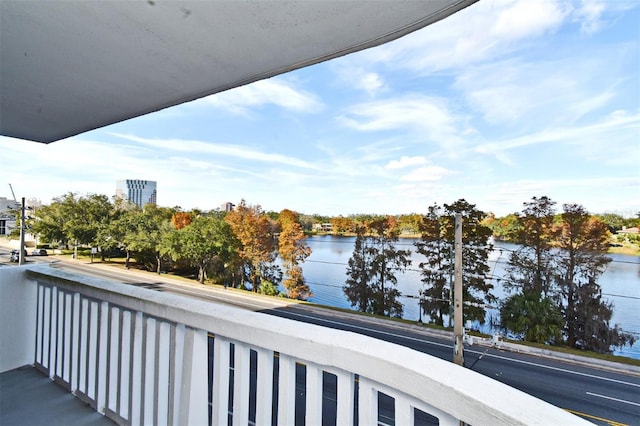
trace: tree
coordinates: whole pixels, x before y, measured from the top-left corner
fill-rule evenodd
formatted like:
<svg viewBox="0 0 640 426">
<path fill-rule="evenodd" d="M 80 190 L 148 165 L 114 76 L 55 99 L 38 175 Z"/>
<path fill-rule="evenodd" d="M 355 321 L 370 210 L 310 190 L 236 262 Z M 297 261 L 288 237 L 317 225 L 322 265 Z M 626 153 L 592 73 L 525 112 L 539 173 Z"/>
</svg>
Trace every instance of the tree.
<svg viewBox="0 0 640 426">
<path fill-rule="evenodd" d="M 136 252 L 136 259 L 142 263 L 147 262 L 151 268 L 160 274 L 162 265 L 162 255 L 161 251 L 164 234 L 176 229 L 169 223 L 174 212 L 167 208 L 158 207 L 153 204 L 146 204 L 141 213 L 133 216 L 129 231 L 125 237 L 125 244 L 131 250 Z"/>
<path fill-rule="evenodd" d="M 298 214 L 286 209 L 280 212 L 279 217 L 279 223 L 281 227 L 278 242 L 278 251 L 283 263 L 285 276 L 283 283 L 289 298 L 305 300 L 312 296 L 309 286 L 305 282 L 302 269 L 300 266 L 311 253 L 311 249 L 306 244 L 304 234 L 301 227 Z"/>
<path fill-rule="evenodd" d="M 178 211 L 172 216 L 171 221 L 171 222 L 176 229 L 179 230 L 183 228 L 191 223 L 193 219 L 191 214 L 190 213 Z"/>
<path fill-rule="evenodd" d="M 397 283 L 396 272 L 405 270 L 411 263 L 409 250 L 399 250 L 394 246 L 398 239 L 399 231 L 395 218 L 390 216 L 385 218 L 372 220 L 364 226 L 356 226 L 356 238 L 353 254 L 348 263 L 347 276 L 343 290 L 352 306 L 357 306 L 360 311 L 387 316 L 402 317 L 403 307 L 398 300 L 400 293 L 396 287 Z"/>
<path fill-rule="evenodd" d="M 367 252 L 366 229 L 365 225 L 356 225 L 355 231 L 356 235 L 353 254 L 349 260 L 346 273 L 348 277 L 343 288 L 343 290 L 352 307 L 356 307 L 361 312 L 370 312 L 370 306 L 372 299 L 372 291 L 369 286 L 370 274 L 370 260 Z"/>
<path fill-rule="evenodd" d="M 543 195 L 540 199 L 533 197 L 530 202 L 525 202 L 522 214 L 518 216 L 518 225 L 511 236 L 515 243 L 520 244 L 521 248 L 511 254 L 507 271 L 507 280 L 504 287 L 508 290 L 519 290 L 525 293 L 534 293 L 539 300 L 541 295 L 546 297 L 553 294 L 554 274 L 554 263 L 553 242 L 555 238 L 556 231 L 554 227 L 555 202 Z"/>
<path fill-rule="evenodd" d="M 216 262 L 223 265 L 228 261 L 238 244 L 228 223 L 219 218 L 201 215 L 196 217 L 187 225 L 179 229 L 164 234 L 161 246 L 161 253 L 170 255 L 173 259 L 187 261 L 190 265 L 198 268 L 198 280 L 202 285 L 207 277 L 207 270 Z"/>
<path fill-rule="evenodd" d="M 501 325 L 505 328 L 523 336 L 524 340 L 539 343 L 559 343 L 561 340 L 561 334 L 563 326 L 562 314 L 552 299 L 536 293 L 531 292 L 529 293 L 518 293 L 507 298 L 503 303 L 500 310 Z"/>
<path fill-rule="evenodd" d="M 437 325 L 444 326 L 444 315 L 449 315 L 451 295 L 450 289 L 452 280 L 452 273 L 453 245 L 445 237 L 445 231 L 442 219 L 442 208 L 434 204 L 428 208 L 427 214 L 423 217 L 419 227 L 421 234 L 421 239 L 415 243 L 418 252 L 426 258 L 419 266 L 424 288 L 421 293 L 420 308 L 430 318 L 431 322 Z"/>
<path fill-rule="evenodd" d="M 333 233 L 336 234 L 343 234 L 347 232 L 352 232 L 355 224 L 352 218 L 346 218 L 342 216 L 337 217 L 333 217 L 330 221 Z"/>
<path fill-rule="evenodd" d="M 121 199 L 117 199 L 116 202 L 117 217 L 110 225 L 109 233 L 113 240 L 117 241 L 117 246 L 123 248 L 126 254 L 125 261 L 125 266 L 128 270 L 130 266 L 131 252 L 132 252 L 131 245 L 135 244 L 135 240 L 137 233 L 137 225 L 139 221 L 138 216 L 142 214 L 142 209 L 134 203 L 126 202 Z"/>
<path fill-rule="evenodd" d="M 54 199 L 51 205 L 42 207 L 37 210 L 35 219 L 32 224 L 32 231 L 38 234 L 46 241 L 52 242 L 57 241 L 67 246 L 71 241 L 75 245 L 94 245 L 99 243 L 98 233 L 100 229 L 108 227 L 112 216 L 113 206 L 106 195 L 89 194 L 85 196 L 78 196 L 74 193 L 70 192 Z"/>
<path fill-rule="evenodd" d="M 400 234 L 416 234 L 420 233 L 420 225 L 422 221 L 422 215 L 415 213 L 413 214 L 402 215 L 398 218 L 398 222 L 400 229 Z"/>
<path fill-rule="evenodd" d="M 601 300 L 601 292 L 597 280 L 604 273 L 606 266 L 611 260 L 606 254 L 608 249 L 608 227 L 602 220 L 590 216 L 583 206 L 575 204 L 563 204 L 562 222 L 558 226 L 558 245 L 557 280 L 566 323 L 566 334 L 567 344 L 572 347 L 578 346 L 600 352 L 608 352 L 612 343 L 626 342 L 627 338 L 617 328 L 609 329 L 608 324 L 612 314 L 612 306 Z"/>
<path fill-rule="evenodd" d="M 436 205 L 431 206 L 421 225 L 421 239 L 416 243 L 417 251 L 427 258 L 420 266 L 424 288 L 421 306 L 433 322 L 439 325 L 444 325 L 444 315 L 449 313 L 452 279 L 454 271 L 455 215 L 460 212 L 463 221 L 462 232 L 462 256 L 463 300 L 467 303 L 464 309 L 464 319 L 484 323 L 486 314 L 485 303 L 494 303 L 496 299 L 491 292 L 493 285 L 488 275 L 490 270 L 488 260 L 491 246 L 487 244 L 492 231 L 482 223 L 485 214 L 463 198 L 450 205 L 444 204 L 444 209 Z"/>
<path fill-rule="evenodd" d="M 403 306 L 398 300 L 400 293 L 397 288 L 396 272 L 404 272 L 411 263 L 410 250 L 400 250 L 395 247 L 399 236 L 399 230 L 396 218 L 391 215 L 383 219 L 374 220 L 368 223 L 368 227 L 370 234 L 370 243 L 368 249 L 368 254 L 371 259 L 371 283 L 373 300 L 371 304 L 372 312 L 378 315 L 391 316 L 401 318 L 403 310 Z"/>
<path fill-rule="evenodd" d="M 266 215 L 264 215 L 260 206 L 248 206 L 244 199 L 233 211 L 227 213 L 225 218 L 241 245 L 239 252 L 243 282 L 251 285 L 252 292 L 260 292 L 261 281 L 266 280 L 277 284 L 280 280 L 281 274 L 279 270 L 273 263 L 275 259 L 275 248 L 271 222 Z"/>
<path fill-rule="evenodd" d="M 590 281 L 577 288 L 575 293 L 576 301 L 573 313 L 575 340 L 572 346 L 601 353 L 611 352 L 611 347 L 621 347 L 627 344 L 634 345 L 635 337 L 631 334 L 623 332 L 617 325 L 611 327 L 610 322 L 613 312 L 613 305 L 602 300 L 601 288 L 594 281 Z"/>
</svg>

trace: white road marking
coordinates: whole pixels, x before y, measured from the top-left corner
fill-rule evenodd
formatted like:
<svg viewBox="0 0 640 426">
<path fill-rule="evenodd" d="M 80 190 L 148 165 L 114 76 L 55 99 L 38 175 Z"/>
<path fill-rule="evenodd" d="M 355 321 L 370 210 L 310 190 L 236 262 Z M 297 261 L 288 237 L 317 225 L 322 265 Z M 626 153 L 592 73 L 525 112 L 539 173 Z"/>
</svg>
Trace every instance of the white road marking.
<svg viewBox="0 0 640 426">
<path fill-rule="evenodd" d="M 590 392 L 586 392 L 587 395 L 589 395 L 606 399 L 615 401 L 632 405 L 636 406 L 640 406 L 640 403 L 636 403 L 631 401 L 624 400 L 616 398 L 598 394 Z"/>
</svg>

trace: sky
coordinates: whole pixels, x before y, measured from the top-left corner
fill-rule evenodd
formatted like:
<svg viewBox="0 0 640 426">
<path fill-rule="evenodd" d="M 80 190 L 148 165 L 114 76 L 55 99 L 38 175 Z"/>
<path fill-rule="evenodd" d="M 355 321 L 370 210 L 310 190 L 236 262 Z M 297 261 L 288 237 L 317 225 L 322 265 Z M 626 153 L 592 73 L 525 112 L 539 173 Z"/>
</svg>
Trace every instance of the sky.
<svg viewBox="0 0 640 426">
<path fill-rule="evenodd" d="M 293 210 L 306 214 L 330 215 L 426 213 L 429 206 L 453 203 L 461 197 L 481 210 L 501 216 L 520 211 L 532 197 L 549 196 L 560 212 L 564 203 L 578 203 L 592 213 L 616 213 L 630 218 L 640 211 L 640 1 L 483 0 L 450 17 L 390 43 L 45 145 L 0 136 L 0 196 L 12 198 L 9 182 L 18 197 L 35 198 L 45 204 L 66 193 L 114 195 L 117 179 L 157 180 L 157 202 L 161 206 L 208 210 L 243 199 L 268 211 Z"/>
</svg>

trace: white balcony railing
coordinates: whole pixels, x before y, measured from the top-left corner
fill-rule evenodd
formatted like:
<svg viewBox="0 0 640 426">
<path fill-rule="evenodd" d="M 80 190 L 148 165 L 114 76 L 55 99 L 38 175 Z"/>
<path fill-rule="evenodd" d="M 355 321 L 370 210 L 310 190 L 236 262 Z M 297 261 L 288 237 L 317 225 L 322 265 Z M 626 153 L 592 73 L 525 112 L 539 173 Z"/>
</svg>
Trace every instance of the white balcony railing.
<svg viewBox="0 0 640 426">
<path fill-rule="evenodd" d="M 73 274 L 44 266 L 25 266 L 0 269 L 0 372 L 31 363 L 97 410 L 120 424 L 217 425 L 301 425 L 404 425 L 425 424 L 458 425 L 461 421 L 475 425 L 558 424 L 586 424 L 583 420 L 549 404 L 472 371 L 410 349 L 352 333 L 335 330 L 235 308 Z"/>
</svg>

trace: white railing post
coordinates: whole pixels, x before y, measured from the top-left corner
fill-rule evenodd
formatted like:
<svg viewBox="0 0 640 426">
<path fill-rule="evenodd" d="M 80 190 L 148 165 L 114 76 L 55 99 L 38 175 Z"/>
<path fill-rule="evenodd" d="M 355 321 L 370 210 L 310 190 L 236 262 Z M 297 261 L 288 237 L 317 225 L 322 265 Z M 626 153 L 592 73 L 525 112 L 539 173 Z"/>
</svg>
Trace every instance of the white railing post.
<svg viewBox="0 0 640 426">
<path fill-rule="evenodd" d="M 129 402 L 131 404 L 130 417 L 132 425 L 139 425 L 143 422 L 141 420 L 142 412 L 142 382 L 143 356 L 142 352 L 143 344 L 143 325 L 144 317 L 142 312 L 136 312 L 134 318 L 133 351 L 131 375 L 131 390 Z"/>
<path fill-rule="evenodd" d="M 63 380 L 64 372 L 64 362 L 65 344 L 66 342 L 64 330 L 66 310 L 64 305 L 65 301 L 65 292 L 58 292 L 56 299 L 56 318 L 57 316 L 56 325 L 57 329 L 56 332 L 57 338 L 55 348 L 55 365 L 53 377 L 58 377 Z"/>
<path fill-rule="evenodd" d="M 172 398 L 170 408 L 170 413 L 171 425 L 180 426 L 181 401 L 181 397 L 183 378 L 185 338 L 185 331 L 186 327 L 182 324 L 177 324 L 173 330 L 173 340 L 171 343 L 171 352 L 173 355 L 173 371 L 174 373 L 170 383 L 170 397 Z"/>
<path fill-rule="evenodd" d="M 169 405 L 172 401 L 169 400 L 169 386 L 171 379 L 172 370 L 169 363 L 171 346 L 170 344 L 171 326 L 168 322 L 160 322 L 158 340 L 158 355 L 157 380 L 156 384 L 157 388 L 157 398 L 155 404 L 157 407 L 157 418 L 154 424 L 163 425 L 168 425 L 169 416 Z"/>
<path fill-rule="evenodd" d="M 41 324 L 43 336 L 42 343 L 42 347 L 41 352 L 42 356 L 40 361 L 42 366 L 46 369 L 49 369 L 50 365 L 49 364 L 50 355 L 49 351 L 51 334 L 50 335 L 51 326 L 50 322 L 51 316 L 51 287 L 44 287 L 44 294 L 43 301 L 44 305 L 42 322 Z"/>
<path fill-rule="evenodd" d="M 215 336 L 214 341 L 213 374 L 212 421 L 214 425 L 227 424 L 228 412 L 229 384 L 230 352 L 229 342 L 220 336 Z"/>
<path fill-rule="evenodd" d="M 353 375 L 344 371 L 340 371 L 335 373 L 337 376 L 337 410 L 336 421 L 337 425 L 353 425 L 354 415 L 354 398 L 355 384 Z"/>
<path fill-rule="evenodd" d="M 250 348 L 246 345 L 234 341 L 234 377 L 233 416 L 233 426 L 243 426 L 248 424 L 249 404 L 250 364 Z"/>
<path fill-rule="evenodd" d="M 378 425 L 378 398 L 377 391 L 374 387 L 372 382 L 361 376 L 359 378 L 359 387 L 358 394 L 359 398 L 358 411 L 358 423 L 362 425 Z"/>
<path fill-rule="evenodd" d="M 62 370 L 63 372 L 62 378 L 69 386 L 72 390 L 72 367 L 73 363 L 72 358 L 75 353 L 73 349 L 73 335 L 72 333 L 73 325 L 78 319 L 74 317 L 73 300 L 73 295 L 69 293 L 65 293 L 64 298 L 64 330 L 63 332 L 65 337 L 62 354 L 63 358 Z"/>
<path fill-rule="evenodd" d="M 143 386 L 143 423 L 146 425 L 155 424 L 155 387 L 156 379 L 155 375 L 156 369 L 156 358 L 157 354 L 156 341 L 156 319 L 147 316 L 144 327 L 146 334 L 144 344 L 144 354 L 143 356 L 144 362 L 142 370 L 144 379 Z"/>
<path fill-rule="evenodd" d="M 87 364 L 87 387 L 85 393 L 90 400 L 95 401 L 96 395 L 96 383 L 97 379 L 98 355 L 98 303 L 94 301 L 89 301 L 89 325 L 87 329 L 89 346 L 87 355 L 88 359 Z"/>
<path fill-rule="evenodd" d="M 313 425 L 321 425 L 322 423 L 323 386 L 323 370 L 318 366 L 307 362 L 306 367 L 306 424 Z"/>
<path fill-rule="evenodd" d="M 207 388 L 208 384 L 207 371 L 208 356 L 207 355 L 207 332 L 203 330 L 193 329 L 193 343 L 188 352 L 189 356 L 185 356 L 184 363 L 189 365 L 190 382 L 189 397 L 187 409 L 188 417 L 187 422 L 182 424 L 197 425 L 203 425 L 208 423 L 208 395 Z"/>
<path fill-rule="evenodd" d="M 181 366 L 182 370 L 182 378 L 179 391 L 180 397 L 180 404 L 177 408 L 178 412 L 173 414 L 178 418 L 177 425 L 203 425 L 208 423 L 208 407 L 207 400 L 208 396 L 207 385 L 208 381 L 207 374 L 207 332 L 200 330 L 186 327 L 184 333 L 184 346 L 183 361 Z M 214 417 L 214 424 L 221 424 L 216 422 Z"/>
<path fill-rule="evenodd" d="M 295 422 L 295 414 L 296 378 L 296 362 L 294 358 L 284 354 L 280 353 L 279 358 L 278 414 L 278 425 L 293 425 Z"/>
<path fill-rule="evenodd" d="M 71 392 L 75 392 L 79 390 L 80 382 L 80 370 L 81 344 L 80 346 L 81 338 L 81 295 L 78 293 L 74 293 L 72 297 L 73 299 L 73 311 L 71 317 L 72 326 L 71 335 L 71 347 L 70 356 L 71 366 L 69 382 L 71 386 Z"/>
<path fill-rule="evenodd" d="M 133 351 L 134 345 L 132 341 L 133 335 L 132 330 L 134 318 L 133 314 L 129 311 L 124 310 L 121 315 L 122 321 L 121 327 L 122 335 L 120 340 L 121 344 L 120 365 L 118 372 L 120 378 L 119 383 L 119 391 L 117 406 L 118 415 L 124 419 L 131 422 L 131 414 L 130 395 L 133 369 L 132 365 L 133 359 Z"/>
<path fill-rule="evenodd" d="M 257 378 L 256 401 L 256 426 L 271 426 L 273 396 L 273 352 L 263 349 L 256 349 L 258 354 L 257 359 Z"/>
<path fill-rule="evenodd" d="M 123 354 L 124 339 L 121 340 L 121 313 L 118 307 L 110 307 L 110 334 L 108 351 L 109 355 L 109 363 L 107 381 L 108 379 L 108 391 L 106 408 L 119 415 L 118 408 L 119 379 L 121 378 L 120 354 Z"/>
<path fill-rule="evenodd" d="M 107 362 L 108 356 L 108 338 L 109 316 L 109 306 L 108 302 L 104 301 L 100 303 L 98 314 L 99 314 L 99 319 L 98 326 L 99 332 L 97 346 L 97 355 L 98 359 L 97 372 L 97 385 L 96 406 L 96 410 L 101 413 L 105 413 L 107 399 L 106 390 L 107 390 L 108 370 L 108 366 Z"/>
</svg>

